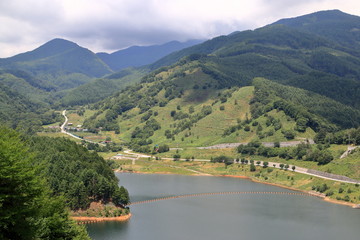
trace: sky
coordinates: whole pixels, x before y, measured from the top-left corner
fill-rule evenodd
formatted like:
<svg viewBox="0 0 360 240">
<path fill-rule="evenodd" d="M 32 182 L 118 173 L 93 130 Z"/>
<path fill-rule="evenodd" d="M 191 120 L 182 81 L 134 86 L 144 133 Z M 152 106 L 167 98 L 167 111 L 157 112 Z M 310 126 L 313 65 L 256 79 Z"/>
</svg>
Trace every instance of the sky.
<svg viewBox="0 0 360 240">
<path fill-rule="evenodd" d="M 360 16 L 360 0 L 354 0 L 0 0 L 0 58 L 9 57 L 22 52 L 30 51 L 52 39 L 61 38 L 72 41 L 95 52 L 111 52 L 131 46 L 138 45 L 142 46 L 166 43 L 173 40 L 184 41 L 191 39 L 209 39 L 221 35 L 226 35 L 232 32 L 258 28 L 284 18 L 294 17 L 322 10 L 338 9 L 349 14 Z"/>
</svg>

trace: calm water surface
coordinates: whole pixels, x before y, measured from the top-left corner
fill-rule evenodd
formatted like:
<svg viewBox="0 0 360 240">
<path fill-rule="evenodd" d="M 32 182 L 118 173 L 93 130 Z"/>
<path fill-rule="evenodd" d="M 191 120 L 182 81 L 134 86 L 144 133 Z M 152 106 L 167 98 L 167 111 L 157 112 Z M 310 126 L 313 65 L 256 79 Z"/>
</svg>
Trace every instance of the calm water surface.
<svg viewBox="0 0 360 240">
<path fill-rule="evenodd" d="M 92 239 L 99 240 L 146 240 L 216 240 L 234 239 L 255 240 L 267 239 L 272 240 L 304 240 L 308 239 L 325 240 L 360 240 L 360 210 L 325 202 L 315 197 L 283 195 L 250 195 L 220 195 L 173 199 L 131 206 L 132 219 L 125 223 L 111 222 L 91 224 L 87 225 L 88 231 Z M 292 191 L 272 186 L 256 183 L 246 180 L 232 178 L 171 175 L 154 175 L 117 173 L 121 184 L 129 190 L 132 202 L 170 196 L 186 194 L 231 191 L 269 191 L 288 192 Z"/>
</svg>

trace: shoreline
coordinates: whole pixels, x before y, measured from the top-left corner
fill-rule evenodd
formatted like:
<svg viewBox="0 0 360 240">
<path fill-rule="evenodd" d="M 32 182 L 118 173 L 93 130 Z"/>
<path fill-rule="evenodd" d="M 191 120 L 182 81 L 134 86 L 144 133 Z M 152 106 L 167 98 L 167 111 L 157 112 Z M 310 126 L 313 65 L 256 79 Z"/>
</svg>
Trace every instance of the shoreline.
<svg viewBox="0 0 360 240">
<path fill-rule="evenodd" d="M 239 175 L 222 175 L 202 174 L 194 174 L 188 176 L 202 176 L 223 177 L 228 177 L 233 178 L 246 179 L 256 183 L 264 184 L 268 185 L 275 186 L 294 191 L 302 192 L 310 195 L 316 197 L 321 198 L 323 201 L 331 203 L 336 204 L 347 206 L 356 209 L 360 208 L 360 204 L 357 204 L 338 200 L 332 199 L 321 194 L 316 192 L 303 190 L 283 185 L 275 183 L 273 183 L 263 182 L 253 178 L 247 176 Z M 115 172 L 124 173 L 147 174 L 159 174 L 168 175 L 172 174 L 177 175 L 182 175 L 182 174 L 158 172 L 151 173 L 135 171 L 129 172 L 131 171 L 117 171 Z"/>
<path fill-rule="evenodd" d="M 124 222 L 129 221 L 132 215 L 130 212 L 129 214 L 116 217 L 95 217 L 77 216 L 71 216 L 71 220 L 72 219 L 78 222 L 78 224 L 97 223 L 99 222 L 112 221 Z"/>
<path fill-rule="evenodd" d="M 312 191 L 303 190 L 287 186 L 281 185 L 282 184 L 264 182 L 254 179 L 250 177 L 238 175 L 219 175 L 217 176 L 229 177 L 245 179 L 251 180 L 253 182 L 263 184 L 280 187 L 286 189 L 294 191 L 301 192 L 308 194 L 315 197 L 321 198 L 323 201 L 346 206 L 351 207 L 355 209 L 359 208 L 359 204 L 352 203 L 338 200 L 332 199 L 320 193 Z M 217 175 L 212 175 L 215 176 Z"/>
</svg>

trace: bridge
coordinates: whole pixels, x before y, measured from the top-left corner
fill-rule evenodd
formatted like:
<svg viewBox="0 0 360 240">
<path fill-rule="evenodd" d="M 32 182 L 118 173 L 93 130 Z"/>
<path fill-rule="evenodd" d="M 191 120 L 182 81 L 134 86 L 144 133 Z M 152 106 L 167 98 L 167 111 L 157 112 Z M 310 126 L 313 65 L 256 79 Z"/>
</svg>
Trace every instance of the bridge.
<svg viewBox="0 0 360 240">
<path fill-rule="evenodd" d="M 317 196 L 309 193 L 295 192 L 279 192 L 253 191 L 231 191 L 227 192 L 223 192 L 205 193 L 188 194 L 165 197 L 147 200 L 132 202 L 126 206 L 134 205 L 143 204 L 160 201 L 167 200 L 182 198 L 189 198 L 205 196 L 226 195 L 282 195 L 303 196 Z"/>
</svg>

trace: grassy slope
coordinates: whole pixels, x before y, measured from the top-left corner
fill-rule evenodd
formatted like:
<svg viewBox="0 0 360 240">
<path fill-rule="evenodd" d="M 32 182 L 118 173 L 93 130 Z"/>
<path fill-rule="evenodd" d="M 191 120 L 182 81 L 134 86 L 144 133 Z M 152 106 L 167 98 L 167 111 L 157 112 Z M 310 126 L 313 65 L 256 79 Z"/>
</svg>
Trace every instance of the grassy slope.
<svg viewBox="0 0 360 240">
<path fill-rule="evenodd" d="M 230 126 L 235 126 L 238 119 L 245 120 L 246 116 L 251 117 L 249 102 L 253 95 L 253 87 L 249 86 L 235 90 L 230 98 L 224 103 L 216 102 L 214 98 L 210 98 L 204 101 L 196 102 L 187 101 L 193 90 L 188 91 L 183 98 L 177 98 L 172 100 L 164 107 L 157 107 L 152 108 L 153 112 L 158 112 L 158 116 L 153 116 L 161 125 L 161 129 L 155 132 L 151 138 L 154 144 L 162 144 L 166 143 L 173 147 L 185 147 L 208 146 L 221 143 L 242 142 L 248 142 L 257 138 L 255 127 L 251 127 L 251 131 L 247 132 L 242 129 L 228 136 L 223 136 L 224 130 Z M 176 136 L 174 141 L 166 138 L 164 134 L 166 130 L 174 130 L 174 124 L 178 124 L 181 120 L 174 121 L 170 114 L 172 110 L 177 110 L 177 106 L 181 106 L 181 111 L 187 113 L 190 106 L 194 107 L 196 113 L 205 105 L 212 105 L 213 110 L 211 114 L 198 121 L 190 130 L 187 129 L 181 132 Z M 140 114 L 138 109 L 133 109 L 125 116 L 120 116 L 119 121 L 121 131 L 120 138 L 126 141 L 130 140 L 132 131 L 138 126 L 143 126 L 141 119 L 146 113 Z M 282 121 L 284 129 L 292 129 L 295 125 L 294 120 L 287 118 L 283 112 L 278 112 L 274 110 L 268 114 Z M 273 136 L 262 139 L 262 141 L 287 141 L 279 129 Z M 314 136 L 314 132 L 309 129 L 304 133 L 299 133 L 297 137 L 302 138 L 310 138 Z M 270 130 L 273 126 L 267 127 L 265 126 L 266 117 L 261 117 L 257 121 L 264 126 L 264 131 Z M 209 93 L 209 95 L 216 96 L 216 90 L 213 94 Z M 224 106 L 225 110 L 220 110 L 220 106 Z M 237 103 L 235 106 L 235 100 Z"/>
</svg>

